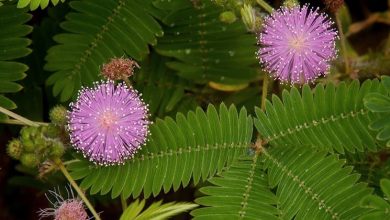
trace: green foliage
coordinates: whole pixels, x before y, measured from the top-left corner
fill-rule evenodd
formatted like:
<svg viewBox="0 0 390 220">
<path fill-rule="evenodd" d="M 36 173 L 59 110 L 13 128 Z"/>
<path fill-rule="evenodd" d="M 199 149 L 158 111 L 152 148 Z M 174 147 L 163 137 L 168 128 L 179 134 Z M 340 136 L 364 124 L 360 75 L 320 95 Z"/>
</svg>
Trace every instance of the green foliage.
<svg viewBox="0 0 390 220">
<path fill-rule="evenodd" d="M 368 126 L 373 130 L 380 131 L 376 137 L 380 141 L 387 141 L 386 146 L 390 148 L 390 77 L 386 76 L 382 76 L 382 83 L 387 91 L 387 94 L 373 93 L 368 94 L 364 99 L 364 104 L 371 112 L 380 113 L 380 117 Z"/>
<path fill-rule="evenodd" d="M 361 202 L 362 207 L 368 208 L 372 209 L 372 211 L 359 218 L 359 220 L 377 220 L 390 219 L 390 205 L 389 201 L 390 197 L 390 180 L 388 179 L 383 179 L 380 181 L 380 185 L 383 192 L 385 198 L 381 198 L 377 196 L 371 195 L 369 195 L 363 198 Z"/>
<path fill-rule="evenodd" d="M 188 104 L 185 112 L 195 109 L 196 104 L 194 98 L 189 94 L 185 94 L 185 89 L 189 87 L 193 84 L 188 81 L 178 77 L 170 70 L 166 66 L 167 59 L 161 57 L 154 53 L 152 53 L 151 57 L 141 64 L 141 72 L 135 73 L 132 78 L 134 82 L 134 86 L 138 91 L 142 93 L 142 97 L 149 106 L 149 113 L 153 116 L 158 116 L 162 117 L 176 109 L 180 106 L 185 107 L 186 102 Z"/>
<path fill-rule="evenodd" d="M 208 196 L 196 199 L 197 203 L 206 207 L 195 210 L 191 213 L 197 219 L 308 219 L 355 219 L 370 210 L 362 208 L 355 201 L 370 194 L 371 190 L 362 183 L 357 183 L 359 175 L 351 172 L 353 167 L 344 167 L 345 160 L 341 160 L 335 155 L 327 155 L 325 151 L 320 152 L 309 148 L 295 148 L 294 147 L 273 147 L 269 150 L 261 149 L 259 160 L 257 154 L 251 158 L 244 158 L 230 167 L 218 177 L 214 177 L 209 181 L 215 186 L 206 186 L 199 190 Z M 272 193 L 271 189 L 275 189 L 276 195 Z"/>
<path fill-rule="evenodd" d="M 269 150 L 263 150 L 262 153 L 268 175 L 269 183 L 271 188 L 276 187 L 276 195 L 278 199 L 278 207 L 281 211 L 281 219 L 355 219 L 368 211 L 367 209 L 361 208 L 357 202 L 362 197 L 370 194 L 371 190 L 367 188 L 365 183 L 356 183 L 359 179 L 359 175 L 352 172 L 353 167 L 343 167 L 345 160 L 339 160 L 336 155 L 329 155 L 325 152 L 319 152 L 312 149 L 301 147 L 274 147 Z"/>
<path fill-rule="evenodd" d="M 65 2 L 65 0 L 18 0 L 17 7 L 20 8 L 24 8 L 28 6 L 30 7 L 30 10 L 36 10 L 40 5 L 41 9 L 45 9 L 49 4 L 50 1 L 55 7 L 60 1 L 63 2 L 61 3 Z"/>
<path fill-rule="evenodd" d="M 1 25 L 0 34 L 0 106 L 10 109 L 16 108 L 16 104 L 11 100 L 3 95 L 2 93 L 13 93 L 21 90 L 22 86 L 14 82 L 15 81 L 22 79 L 26 76 L 25 72 L 29 67 L 13 60 L 27 55 L 32 51 L 26 46 L 30 45 L 31 41 L 25 37 L 32 30 L 31 26 L 25 25 L 31 18 L 30 14 L 26 13 L 26 10 L 18 9 L 13 5 L 5 5 L 0 7 L 0 27 Z M 4 115 L 0 114 L 0 120 L 4 119 Z"/>
<path fill-rule="evenodd" d="M 262 169 L 263 165 L 256 155 L 251 158 L 246 156 L 242 158 L 227 169 L 218 176 L 208 180 L 215 186 L 207 186 L 200 189 L 201 192 L 207 195 L 196 199 L 197 203 L 206 207 L 195 210 L 191 212 L 195 219 L 254 219 L 258 220 L 263 219 L 265 220 L 278 219 L 279 211 L 275 206 L 279 202 L 274 193 L 271 192 L 268 185 L 267 176 Z"/>
<path fill-rule="evenodd" d="M 195 112 L 191 111 L 185 116 L 179 112 L 176 117 L 176 121 L 169 117 L 163 120 L 159 119 L 150 127 L 151 134 L 148 143 L 137 153 L 133 159 L 127 161 L 124 165 L 104 167 L 94 165 L 85 160 L 70 164 L 71 175 L 76 179 L 83 179 L 80 186 L 85 189 L 90 188 L 90 194 L 98 193 L 105 194 L 110 191 L 113 198 L 121 194 L 126 198 L 131 195 L 135 198 L 139 196 L 142 190 L 145 198 L 152 194 L 156 196 L 162 189 L 167 193 L 173 186 L 174 192 L 181 186 L 186 187 L 192 178 L 195 184 L 219 172 L 226 166 L 230 166 L 240 155 L 247 151 L 252 135 L 252 118 L 248 117 L 245 108 L 238 113 L 236 108 L 232 106 L 228 109 L 225 105 L 221 105 L 218 112 L 211 104 L 205 112 L 198 107 Z"/>
<path fill-rule="evenodd" d="M 161 36 L 163 33 L 160 26 L 144 7 L 149 7 L 150 1 L 100 0 L 70 1 L 70 7 L 75 10 L 66 15 L 66 21 L 60 25 L 68 33 L 58 34 L 53 39 L 59 44 L 49 49 L 46 57 L 47 63 L 45 67 L 46 70 L 56 72 L 47 79 L 47 84 L 53 85 L 53 92 L 54 96 L 60 95 L 60 100 L 65 101 L 76 95 L 79 88 L 83 85 L 90 85 L 95 81 L 99 79 L 99 67 L 113 57 L 120 57 L 126 54 L 135 59 L 139 60 L 145 57 L 149 52 L 148 44 L 154 45 L 157 43 L 156 36 Z"/>
<path fill-rule="evenodd" d="M 155 6 L 168 10 L 168 13 L 162 18 L 162 22 L 167 26 L 164 30 L 164 37 L 160 39 L 156 49 L 160 54 L 176 58 L 178 61 L 172 61 L 167 63 L 168 66 L 176 71 L 179 76 L 201 83 L 206 83 L 210 81 L 227 84 L 242 84 L 255 79 L 258 75 L 257 69 L 253 65 L 258 63 L 254 55 L 256 51 L 256 40 L 255 35 L 248 34 L 244 26 L 241 21 L 230 24 L 224 23 L 219 20 L 219 14 L 223 11 L 209 1 L 198 1 L 176 0 L 169 4 L 164 1 L 156 1 Z"/>
<path fill-rule="evenodd" d="M 312 91 L 308 85 L 304 85 L 302 89 L 302 95 L 296 88 L 292 88 L 290 92 L 284 90 L 282 96 L 283 102 L 275 95 L 272 96 L 272 103 L 267 100 L 266 107 L 266 111 L 256 110 L 257 118 L 255 122 L 256 127 L 262 137 L 274 146 L 283 146 L 287 145 L 296 146 L 308 145 L 321 149 L 343 153 L 347 151 L 351 152 L 367 150 L 374 151 L 378 148 L 378 143 L 375 139 L 376 132 L 369 130 L 368 125 L 374 120 L 378 118 L 378 114 L 367 111 L 363 104 L 363 98 L 371 92 L 385 93 L 385 90 L 378 80 L 367 80 L 360 87 L 358 81 L 354 81 L 349 84 L 342 82 L 336 87 L 332 83 L 325 86 L 320 84 Z"/>
<path fill-rule="evenodd" d="M 131 204 L 123 213 L 120 218 L 120 220 L 159 220 L 168 219 L 168 218 L 183 212 L 185 212 L 194 208 L 198 206 L 196 204 L 180 202 L 179 203 L 173 202 L 162 204 L 162 201 L 156 202 L 150 205 L 147 209 L 143 210 L 145 205 L 145 199 L 140 202 L 137 200 Z"/>
</svg>

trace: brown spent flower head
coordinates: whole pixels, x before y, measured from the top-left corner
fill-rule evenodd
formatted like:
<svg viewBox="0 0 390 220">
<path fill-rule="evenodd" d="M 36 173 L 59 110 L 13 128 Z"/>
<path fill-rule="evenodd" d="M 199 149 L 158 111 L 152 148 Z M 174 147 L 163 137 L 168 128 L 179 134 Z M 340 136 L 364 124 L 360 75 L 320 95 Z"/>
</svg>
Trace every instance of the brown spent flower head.
<svg viewBox="0 0 390 220">
<path fill-rule="evenodd" d="M 134 69 L 135 67 L 140 68 L 140 67 L 137 62 L 131 59 L 125 58 L 112 58 L 109 62 L 103 65 L 101 72 L 104 78 L 111 80 L 121 80 L 125 78 L 127 78 L 133 75 Z"/>
<path fill-rule="evenodd" d="M 330 11 L 330 12 L 334 13 L 337 12 L 338 9 L 344 4 L 344 0 L 323 0 L 323 1 L 326 6 Z"/>
</svg>

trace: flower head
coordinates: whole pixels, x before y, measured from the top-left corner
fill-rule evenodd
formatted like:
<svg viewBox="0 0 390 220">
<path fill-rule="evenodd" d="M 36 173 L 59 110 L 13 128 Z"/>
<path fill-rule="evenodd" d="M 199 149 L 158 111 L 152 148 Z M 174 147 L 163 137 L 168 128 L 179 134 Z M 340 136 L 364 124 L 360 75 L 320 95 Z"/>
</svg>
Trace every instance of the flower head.
<svg viewBox="0 0 390 220">
<path fill-rule="evenodd" d="M 127 159 L 132 157 L 136 152 L 146 141 L 149 123 L 148 118 L 148 109 L 136 91 L 123 84 L 115 85 L 113 81 L 109 81 L 96 84 L 94 88 L 88 88 L 82 89 L 76 102 L 71 104 L 71 109 L 68 115 L 68 128 L 72 145 L 92 161 L 98 164 L 109 165 L 122 163 Z"/>
<path fill-rule="evenodd" d="M 329 62 L 336 57 L 335 41 L 337 37 L 337 32 L 332 28 L 333 22 L 328 20 L 327 16 L 315 10 L 310 10 L 306 5 L 302 7 L 298 6 L 291 8 L 284 7 L 274 12 L 265 19 L 263 32 L 259 35 L 259 43 L 262 47 L 258 50 L 258 55 L 260 62 L 264 64 L 266 70 L 283 82 L 296 83 L 301 84 L 311 82 L 321 75 L 326 74 L 329 70 L 330 66 Z"/>
<path fill-rule="evenodd" d="M 107 79 L 112 80 L 120 80 L 126 78 L 127 78 L 133 75 L 134 69 L 135 67 L 139 68 L 139 66 L 136 61 L 132 60 L 133 59 L 119 58 L 112 58 L 109 63 L 104 64 L 101 71 L 103 76 Z"/>
<path fill-rule="evenodd" d="M 40 219 L 52 216 L 56 220 L 85 220 L 89 219 L 88 215 L 85 209 L 83 202 L 79 199 L 74 197 L 73 192 L 69 186 L 69 191 L 66 187 L 68 198 L 64 199 L 60 193 L 59 190 L 49 191 L 49 195 L 45 194 L 46 197 L 51 204 L 52 204 L 53 208 L 42 209 L 38 212 Z"/>
</svg>

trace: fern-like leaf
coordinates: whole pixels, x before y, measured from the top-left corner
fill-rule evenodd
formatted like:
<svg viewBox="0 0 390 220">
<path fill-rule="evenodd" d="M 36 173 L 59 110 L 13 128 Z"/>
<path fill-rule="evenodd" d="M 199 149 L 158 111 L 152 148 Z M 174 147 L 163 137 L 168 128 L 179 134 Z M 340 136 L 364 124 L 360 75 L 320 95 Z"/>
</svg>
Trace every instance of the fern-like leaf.
<svg viewBox="0 0 390 220">
<path fill-rule="evenodd" d="M 381 179 L 380 184 L 381 188 L 384 195 L 384 199 L 378 196 L 373 195 L 369 195 L 365 197 L 361 200 L 361 203 L 362 207 L 368 208 L 372 211 L 360 217 L 359 220 L 377 220 L 390 219 L 390 205 L 389 201 L 390 197 L 390 180 L 388 179 Z"/>
<path fill-rule="evenodd" d="M 168 219 L 173 216 L 187 211 L 197 207 L 196 204 L 180 202 L 177 203 L 175 202 L 166 203 L 162 204 L 162 201 L 156 202 L 150 205 L 147 209 L 143 210 L 145 205 L 145 200 L 140 201 L 136 200 L 127 208 L 121 216 L 119 220 L 159 220 Z"/>
<path fill-rule="evenodd" d="M 58 34 L 53 38 L 59 45 L 54 46 L 48 50 L 48 54 L 46 58 L 47 62 L 45 66 L 46 70 L 56 72 L 47 79 L 47 84 L 54 85 L 52 93 L 56 96 L 60 94 L 60 100 L 65 101 L 74 96 L 82 85 L 90 85 L 99 78 L 99 67 L 113 57 L 120 57 L 126 54 L 133 58 L 139 60 L 146 56 L 149 52 L 148 44 L 154 45 L 157 41 L 155 36 L 161 36 L 163 32 L 160 26 L 150 14 L 145 10 L 145 6 L 151 4 L 150 1 L 117 0 L 84 0 L 70 2 L 70 6 L 77 12 L 71 12 L 66 16 L 67 20 L 61 24 L 61 27 L 69 33 Z"/>
<path fill-rule="evenodd" d="M 27 46 L 32 42 L 24 36 L 28 34 L 32 31 L 32 27 L 24 24 L 32 18 L 30 14 L 26 13 L 26 10 L 16 8 L 15 5 L 5 5 L 0 8 L 0 27 L 1 25 L 0 32 L 0 106 L 10 109 L 16 108 L 16 104 L 11 100 L 5 97 L 2 93 L 13 93 L 21 90 L 22 86 L 14 82 L 15 81 L 22 79 L 26 76 L 25 71 L 27 71 L 28 67 L 21 63 L 13 61 L 12 60 L 23 57 L 29 54 L 31 51 Z M 0 114 L 0 119 L 4 119 L 4 115 Z"/>
<path fill-rule="evenodd" d="M 231 166 L 227 171 L 221 173 L 220 177 L 214 177 L 209 180 L 215 186 L 205 186 L 199 190 L 208 196 L 196 199 L 197 203 L 206 207 L 195 210 L 191 212 L 195 219 L 240 219 L 267 220 L 278 219 L 279 211 L 276 207 L 277 199 L 274 193 L 269 189 L 266 175 L 262 169 L 263 165 L 256 154 L 253 158 L 247 157 L 242 158 Z"/>
<path fill-rule="evenodd" d="M 18 0 L 17 7 L 20 8 L 24 8 L 28 6 L 29 6 L 30 10 L 36 10 L 40 5 L 41 9 L 45 9 L 49 4 L 50 1 L 55 7 L 59 2 L 65 2 L 65 0 Z"/>
<path fill-rule="evenodd" d="M 296 88 L 292 88 L 290 92 L 283 90 L 283 103 L 275 94 L 272 98 L 272 102 L 266 101 L 266 112 L 256 109 L 257 119 L 255 122 L 256 127 L 262 137 L 273 145 L 278 146 L 286 145 L 297 146 L 308 145 L 313 146 L 331 151 L 336 151 L 342 153 L 346 150 L 350 152 L 367 150 L 374 151 L 378 148 L 378 143 L 375 139 L 376 132 L 372 131 L 368 128 L 369 123 L 377 118 L 379 114 L 371 113 L 363 106 L 363 99 L 368 93 L 373 92 L 384 93 L 385 91 L 379 80 L 367 80 L 360 87 L 358 80 L 348 84 L 342 82 L 336 87 L 332 84 L 328 84 L 325 89 L 322 84 L 317 85 L 313 92 L 306 84 L 302 89 L 302 95 Z"/>
<path fill-rule="evenodd" d="M 273 147 L 270 151 L 265 150 L 262 152 L 265 166 L 268 171 L 269 183 L 271 188 L 277 187 L 276 192 L 279 201 L 278 206 L 282 213 L 282 219 L 356 219 L 369 210 L 360 207 L 358 202 L 361 198 L 370 194 L 371 190 L 367 187 L 365 183 L 358 183 L 359 175 L 352 172 L 353 167 L 343 167 L 345 161 L 338 159 L 336 155 L 329 155 L 325 152 L 318 152 L 312 149 L 305 148 L 284 147 Z"/>
<path fill-rule="evenodd" d="M 172 69 L 177 70 L 179 75 L 185 78 L 196 81 L 199 83 L 206 83 L 210 81 L 227 84 L 242 84 L 255 79 L 258 75 L 256 68 L 251 66 L 257 63 L 254 55 L 256 51 L 256 39 L 254 35 L 248 34 L 243 24 L 239 21 L 232 24 L 226 24 L 221 22 L 218 17 L 222 10 L 209 1 L 201 1 L 193 2 L 185 0 L 175 0 L 170 4 L 165 1 L 156 1 L 155 5 L 170 11 L 162 20 L 166 25 L 164 37 L 160 39 L 156 48 L 159 53 L 166 56 L 174 57 L 178 61 L 173 61 L 166 64 Z"/>
<path fill-rule="evenodd" d="M 153 116 L 164 116 L 176 109 L 186 101 L 195 102 L 193 97 L 185 93 L 185 89 L 190 87 L 192 83 L 177 76 L 169 69 L 165 65 L 167 61 L 166 57 L 162 57 L 152 52 L 150 59 L 145 60 L 141 65 L 142 66 L 141 71 L 137 73 L 133 76 L 134 82 L 134 86 L 142 95 L 143 100 L 149 105 L 149 113 Z M 191 108 L 191 104 L 189 109 L 186 111 L 195 109 L 195 107 Z"/>
<path fill-rule="evenodd" d="M 238 113 L 236 108 L 232 106 L 228 109 L 225 105 L 221 105 L 219 112 L 210 104 L 206 113 L 199 108 L 194 112 L 189 112 L 186 117 L 180 113 L 176 116 L 176 121 L 168 117 L 164 120 L 158 119 L 150 128 L 151 133 L 149 142 L 132 159 L 127 161 L 124 165 L 105 167 L 96 166 L 85 160 L 73 163 L 68 166 L 74 179 L 82 179 L 81 187 L 85 189 L 90 188 L 90 194 L 98 193 L 105 194 L 110 191 L 113 198 L 121 194 L 126 198 L 130 196 L 138 197 L 143 190 L 145 199 L 152 194 L 157 195 L 162 189 L 167 193 L 172 187 L 176 191 L 180 186 L 187 187 L 192 177 L 194 184 L 198 183 L 200 179 L 204 180 L 232 164 L 243 152 L 247 151 L 252 135 L 252 119 L 248 117 L 245 108 Z"/>
<path fill-rule="evenodd" d="M 390 77 L 386 76 L 382 76 L 382 83 L 386 90 L 387 90 L 387 94 L 373 93 L 368 94 L 364 99 L 364 105 L 372 112 L 380 113 L 380 117 L 376 120 L 372 122 L 369 126 L 372 130 L 379 131 L 378 135 L 376 136 L 377 140 L 385 142 L 387 147 L 390 147 Z"/>
</svg>

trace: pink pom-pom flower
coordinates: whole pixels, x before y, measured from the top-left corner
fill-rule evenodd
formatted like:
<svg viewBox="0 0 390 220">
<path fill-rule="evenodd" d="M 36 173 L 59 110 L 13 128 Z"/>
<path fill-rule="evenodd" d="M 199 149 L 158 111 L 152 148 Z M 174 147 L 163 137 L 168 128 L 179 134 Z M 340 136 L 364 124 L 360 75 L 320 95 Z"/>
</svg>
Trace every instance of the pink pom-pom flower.
<svg viewBox="0 0 390 220">
<path fill-rule="evenodd" d="M 307 5 L 302 6 L 304 7 L 296 6 L 291 8 L 285 7 L 275 11 L 269 16 L 265 18 L 263 30 L 259 35 L 258 42 L 261 47 L 258 52 L 259 61 L 264 64 L 265 68 L 273 77 L 278 79 L 284 83 L 299 84 L 308 83 L 313 81 L 318 77 L 325 74 L 329 71 L 330 66 L 329 62 L 334 59 L 337 53 L 335 46 L 335 41 L 338 37 L 336 31 L 332 28 L 333 22 L 329 20 L 325 14 L 318 12 L 318 9 L 314 10 L 309 9 Z"/>
<path fill-rule="evenodd" d="M 71 144 L 86 157 L 91 161 L 100 165 L 107 165 L 122 164 L 127 158 L 132 158 L 137 151 L 147 140 L 149 122 L 148 117 L 148 108 L 142 100 L 136 90 L 132 89 L 121 83 L 117 85 L 112 81 L 107 81 L 95 85 L 95 88 L 85 88 L 80 91 L 77 101 L 71 104 L 71 109 L 68 113 L 68 128 L 70 135 Z"/>
</svg>

